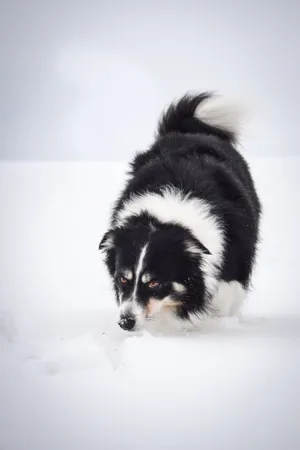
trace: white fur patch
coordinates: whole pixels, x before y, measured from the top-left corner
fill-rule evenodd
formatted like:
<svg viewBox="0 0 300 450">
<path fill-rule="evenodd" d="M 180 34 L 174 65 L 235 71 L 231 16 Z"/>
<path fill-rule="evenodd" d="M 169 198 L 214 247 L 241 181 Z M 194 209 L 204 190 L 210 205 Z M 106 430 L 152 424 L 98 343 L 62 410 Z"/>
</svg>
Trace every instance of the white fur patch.
<svg viewBox="0 0 300 450">
<path fill-rule="evenodd" d="M 237 102 L 230 101 L 222 96 L 214 95 L 201 102 L 196 109 L 194 116 L 200 120 L 208 124 L 228 131 L 235 134 L 238 137 L 241 131 L 242 123 L 245 112 L 241 105 Z"/>
<path fill-rule="evenodd" d="M 191 242 L 186 242 L 186 249 L 190 254 L 195 255 L 200 255 L 201 253 L 201 252 L 200 248 L 196 247 L 196 245 L 195 245 Z"/>
<path fill-rule="evenodd" d="M 188 229 L 194 237 L 204 245 L 212 255 L 202 254 L 203 263 L 201 267 L 205 280 L 205 285 L 209 294 L 213 294 L 216 288 L 217 283 L 216 278 L 216 266 L 221 265 L 224 245 L 224 234 L 221 226 L 218 222 L 215 216 L 211 214 L 209 204 L 202 199 L 192 198 L 188 195 L 184 195 L 180 190 L 169 186 L 164 189 L 161 193 L 147 193 L 137 196 L 132 196 L 131 199 L 124 203 L 122 208 L 118 213 L 116 219 L 116 226 L 122 226 L 128 218 L 146 212 L 157 219 L 162 223 L 171 223 L 180 225 Z"/>
<path fill-rule="evenodd" d="M 184 293 L 186 291 L 186 287 L 182 284 L 177 282 L 173 282 L 172 285 L 173 289 L 178 293 Z"/>
<path fill-rule="evenodd" d="M 151 274 L 149 273 L 145 273 L 143 274 L 141 279 L 144 284 L 149 283 L 152 279 L 153 278 Z"/>
<path fill-rule="evenodd" d="M 112 249 L 115 245 L 114 238 L 112 236 L 108 236 L 102 245 L 102 251 L 106 252 Z"/>
<path fill-rule="evenodd" d="M 124 271 L 124 277 L 129 280 L 132 280 L 133 278 L 133 274 L 131 270 L 128 269 Z"/>
<path fill-rule="evenodd" d="M 213 315 L 224 317 L 238 316 L 243 302 L 246 296 L 246 292 L 242 285 L 236 281 L 232 281 L 228 283 L 221 281 L 216 294 L 212 300 L 211 306 Z"/>
</svg>

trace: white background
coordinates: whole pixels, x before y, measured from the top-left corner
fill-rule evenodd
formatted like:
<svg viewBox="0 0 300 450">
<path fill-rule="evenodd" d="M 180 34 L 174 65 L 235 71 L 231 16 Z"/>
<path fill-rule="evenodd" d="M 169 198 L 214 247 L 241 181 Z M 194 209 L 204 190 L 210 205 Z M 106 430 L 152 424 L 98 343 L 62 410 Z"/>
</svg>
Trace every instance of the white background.
<svg viewBox="0 0 300 450">
<path fill-rule="evenodd" d="M 136 1 L 110 0 L 12 0 L 0 3 L 1 98 L 0 107 L 0 159 L 68 159 L 127 160 L 133 151 L 147 147 L 152 138 L 157 118 L 166 104 L 187 91 L 214 90 L 240 98 L 248 105 L 252 116 L 246 143 L 253 154 L 286 156 L 299 154 L 297 139 L 300 94 L 299 81 L 300 62 L 297 47 L 300 37 L 300 7 L 296 0 L 256 0 L 249 2 L 234 0 L 187 0 L 183 1 L 159 0 Z"/>
<path fill-rule="evenodd" d="M 299 6 L 297 1 L 191 1 L 64 1 L 11 0 L 0 4 L 1 94 L 0 109 L 0 261 L 0 450 L 141 450 L 179 449 L 192 450 L 298 450 L 300 446 L 299 420 L 300 414 L 299 361 L 300 327 L 299 254 L 298 224 L 300 219 L 298 122 L 299 88 Z M 167 103 L 186 91 L 215 90 L 246 102 L 250 115 L 243 144 L 263 205 L 262 239 L 251 293 L 245 305 L 243 323 L 231 320 L 200 333 L 161 337 L 123 332 L 116 324 L 116 307 L 106 271 L 97 246 L 107 226 L 110 208 L 123 183 L 127 162 L 136 150 L 146 148 L 151 141 L 158 116 Z"/>
</svg>

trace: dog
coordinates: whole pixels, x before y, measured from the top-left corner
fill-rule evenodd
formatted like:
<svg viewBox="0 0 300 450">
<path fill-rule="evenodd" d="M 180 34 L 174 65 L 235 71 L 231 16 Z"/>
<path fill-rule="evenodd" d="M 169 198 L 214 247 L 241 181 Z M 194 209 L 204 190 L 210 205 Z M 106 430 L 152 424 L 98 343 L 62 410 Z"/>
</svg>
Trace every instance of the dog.
<svg viewBox="0 0 300 450">
<path fill-rule="evenodd" d="M 98 247 L 104 254 L 104 261 L 112 281 L 119 309 L 118 324 L 125 330 L 151 329 L 152 325 L 182 329 L 198 327 L 204 317 L 220 317 L 237 315 L 250 285 L 259 239 L 259 227 L 262 208 L 248 164 L 238 149 L 241 127 L 241 115 L 238 107 L 227 102 L 223 97 L 210 92 L 195 95 L 187 94 L 169 106 L 160 118 L 154 142 L 146 151 L 138 152 L 130 164 L 129 176 L 120 195 L 113 206 L 109 226 Z"/>
</svg>

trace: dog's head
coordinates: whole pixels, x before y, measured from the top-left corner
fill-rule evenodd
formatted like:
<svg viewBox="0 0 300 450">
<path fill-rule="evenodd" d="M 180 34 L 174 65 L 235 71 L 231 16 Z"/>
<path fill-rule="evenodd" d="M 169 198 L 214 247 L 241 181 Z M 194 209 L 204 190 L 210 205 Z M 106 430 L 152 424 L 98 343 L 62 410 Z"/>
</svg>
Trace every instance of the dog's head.
<svg viewBox="0 0 300 450">
<path fill-rule="evenodd" d="M 188 318 L 188 313 L 197 311 L 204 306 L 205 288 L 204 276 L 201 267 L 205 256 L 209 255 L 209 251 L 191 235 L 189 231 L 178 225 L 168 224 L 159 224 L 149 220 L 141 221 L 139 217 L 135 222 L 129 222 L 120 228 L 112 229 L 105 234 L 98 248 L 105 252 L 107 267 L 112 278 L 119 308 L 119 325 L 126 330 L 134 330 L 143 327 L 148 320 L 154 320 L 156 315 L 164 311 L 178 316 L 182 318 Z"/>
</svg>

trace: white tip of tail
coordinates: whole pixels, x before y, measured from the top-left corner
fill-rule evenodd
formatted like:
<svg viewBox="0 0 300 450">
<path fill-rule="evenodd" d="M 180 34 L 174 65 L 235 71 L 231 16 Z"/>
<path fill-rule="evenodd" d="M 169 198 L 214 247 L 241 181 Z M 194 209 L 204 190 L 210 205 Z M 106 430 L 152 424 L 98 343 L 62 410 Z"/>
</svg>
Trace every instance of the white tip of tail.
<svg viewBox="0 0 300 450">
<path fill-rule="evenodd" d="M 245 108 L 237 102 L 231 101 L 219 95 L 212 95 L 198 105 L 195 112 L 194 116 L 200 120 L 211 126 L 219 128 L 234 134 L 236 138 L 239 138 L 246 113 Z"/>
</svg>

